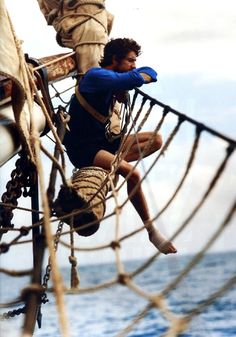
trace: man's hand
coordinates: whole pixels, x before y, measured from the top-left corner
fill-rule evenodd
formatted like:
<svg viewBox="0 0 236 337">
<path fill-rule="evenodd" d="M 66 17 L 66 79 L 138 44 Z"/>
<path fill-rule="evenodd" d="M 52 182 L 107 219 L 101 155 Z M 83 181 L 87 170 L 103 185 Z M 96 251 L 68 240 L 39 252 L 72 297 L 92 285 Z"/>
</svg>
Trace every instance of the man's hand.
<svg viewBox="0 0 236 337">
<path fill-rule="evenodd" d="M 143 78 L 145 82 L 145 83 L 156 82 L 157 80 L 157 72 L 153 69 L 150 67 L 139 67 L 141 68 L 137 68 L 137 70 L 139 73 Z"/>
<path fill-rule="evenodd" d="M 140 75 L 144 78 L 145 82 L 151 82 L 152 80 L 151 76 L 145 73 L 141 72 L 140 71 Z"/>
</svg>

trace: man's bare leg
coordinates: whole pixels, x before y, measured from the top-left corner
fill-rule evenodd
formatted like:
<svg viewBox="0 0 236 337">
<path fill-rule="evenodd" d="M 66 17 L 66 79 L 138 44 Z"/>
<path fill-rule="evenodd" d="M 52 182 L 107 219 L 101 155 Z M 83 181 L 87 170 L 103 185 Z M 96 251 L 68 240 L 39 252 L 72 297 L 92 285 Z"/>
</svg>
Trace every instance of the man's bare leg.
<svg viewBox="0 0 236 337">
<path fill-rule="evenodd" d="M 142 153 L 144 158 L 152 154 L 160 149 L 162 145 L 162 138 L 160 134 L 156 134 L 153 132 L 140 132 L 140 133 L 129 135 L 125 141 L 123 147 L 122 146 L 122 151 L 124 154 L 124 159 L 128 162 L 136 161 L 140 158 L 140 154 Z"/>
<path fill-rule="evenodd" d="M 126 178 L 130 172 L 132 172 L 130 176 L 127 181 L 127 191 L 131 201 L 133 205 L 143 222 L 148 232 L 150 240 L 156 248 L 160 251 L 165 254 L 176 253 L 176 249 L 171 242 L 166 239 L 155 227 L 150 220 L 150 216 L 148 206 L 140 184 L 141 179 L 138 171 L 133 169 L 132 165 L 124 160 L 122 160 L 116 172 Z M 101 167 L 110 170 L 112 162 L 114 158 L 114 155 L 104 150 L 100 150 L 96 155 L 94 159 L 93 165 Z M 133 195 L 133 189 L 137 188 L 136 192 Z"/>
</svg>

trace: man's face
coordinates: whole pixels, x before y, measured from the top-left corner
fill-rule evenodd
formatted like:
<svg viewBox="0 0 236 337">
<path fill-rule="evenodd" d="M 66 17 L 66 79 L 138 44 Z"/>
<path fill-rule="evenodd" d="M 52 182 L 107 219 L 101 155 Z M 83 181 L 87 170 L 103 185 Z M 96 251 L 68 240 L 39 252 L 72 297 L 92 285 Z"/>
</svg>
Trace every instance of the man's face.
<svg viewBox="0 0 236 337">
<path fill-rule="evenodd" d="M 126 72 L 132 70 L 136 68 L 136 62 L 137 56 L 135 52 L 134 51 L 130 51 L 126 56 L 125 58 L 118 62 L 117 62 L 115 71 L 116 70 L 118 72 Z"/>
</svg>

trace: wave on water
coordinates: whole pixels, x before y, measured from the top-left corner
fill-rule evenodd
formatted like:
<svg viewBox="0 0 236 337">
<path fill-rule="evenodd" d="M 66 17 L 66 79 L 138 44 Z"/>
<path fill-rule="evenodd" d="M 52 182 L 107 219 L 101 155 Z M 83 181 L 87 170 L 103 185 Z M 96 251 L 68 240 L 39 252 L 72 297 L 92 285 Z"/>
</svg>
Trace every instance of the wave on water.
<svg viewBox="0 0 236 337">
<path fill-rule="evenodd" d="M 146 300 L 138 296 L 126 287 L 117 285 L 96 292 L 77 295 L 65 295 L 71 337 L 113 337 L 130 323 L 133 319 L 147 304 Z M 236 252 L 228 252 L 226 253 L 213 253 L 205 255 L 203 259 L 167 297 L 168 308 L 177 315 L 185 314 L 219 288 L 231 277 L 236 274 Z M 186 332 L 180 337 L 236 337 L 236 286 L 219 298 L 215 302 L 199 315 L 194 318 Z M 142 273 L 135 277 L 135 283 L 144 290 L 149 293 L 161 291 L 183 268 L 193 256 L 177 256 L 162 258 L 156 261 Z M 158 337 L 168 329 L 168 323 L 158 310 L 152 309 L 135 327 L 127 336 L 132 337 Z M 116 277 L 116 269 L 114 264 L 99 264 L 79 267 L 79 272 L 81 280 L 81 287 L 98 284 Z M 48 293 L 49 302 L 42 306 L 43 321 L 41 330 L 36 327 L 34 337 L 61 337 L 54 296 Z M 4 288 L 4 293 L 0 292 L 1 302 L 6 302 L 18 295 L 18 291 L 28 282 L 28 278 L 13 279 L 9 283 L 9 277 L 2 275 L 0 281 Z M 19 337 L 21 329 L 22 316 L 0 322 L 1 337 Z M 127 261 L 125 265 L 125 271 L 131 272 L 141 265 L 143 261 Z M 65 284 L 69 284 L 70 271 L 66 267 L 63 272 Z M 6 292 L 6 283 L 9 288 Z"/>
</svg>

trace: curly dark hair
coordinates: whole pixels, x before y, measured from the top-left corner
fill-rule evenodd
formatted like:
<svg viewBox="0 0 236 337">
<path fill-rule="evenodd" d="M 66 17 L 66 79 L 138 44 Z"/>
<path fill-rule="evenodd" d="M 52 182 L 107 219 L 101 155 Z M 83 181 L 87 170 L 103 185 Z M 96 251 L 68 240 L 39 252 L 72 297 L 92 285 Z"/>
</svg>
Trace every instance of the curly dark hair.
<svg viewBox="0 0 236 337">
<path fill-rule="evenodd" d="M 127 54 L 131 51 L 134 51 L 138 57 L 141 53 L 141 47 L 137 42 L 132 39 L 126 38 L 118 38 L 116 39 L 112 39 L 105 45 L 103 57 L 102 57 L 100 63 L 99 61 L 99 66 L 104 67 L 112 64 L 112 59 L 114 55 L 118 61 L 120 61 L 125 58 Z"/>
</svg>

